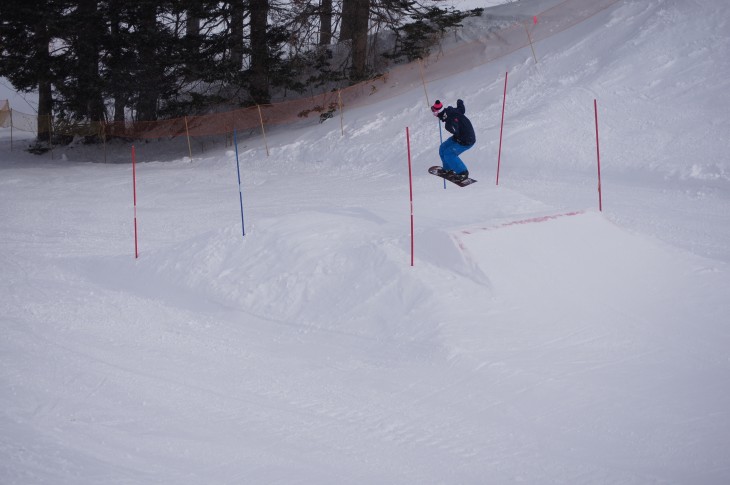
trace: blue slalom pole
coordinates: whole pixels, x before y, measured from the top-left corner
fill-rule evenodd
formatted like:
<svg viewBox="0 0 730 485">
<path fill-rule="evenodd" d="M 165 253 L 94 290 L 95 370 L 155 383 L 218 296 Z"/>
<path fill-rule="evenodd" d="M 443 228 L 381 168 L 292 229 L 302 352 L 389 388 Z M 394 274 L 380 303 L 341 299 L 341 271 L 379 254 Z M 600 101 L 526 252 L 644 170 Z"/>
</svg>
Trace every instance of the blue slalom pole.
<svg viewBox="0 0 730 485">
<path fill-rule="evenodd" d="M 245 236 L 244 213 L 243 209 L 242 196 L 242 188 L 240 172 L 240 168 L 238 152 L 237 137 L 237 132 L 234 128 L 234 141 L 236 157 L 237 169 L 238 178 L 239 196 L 241 214 L 242 230 L 242 234 L 244 238 Z"/>
<path fill-rule="evenodd" d="M 441 145 L 443 142 L 442 133 L 442 129 L 440 121 L 437 120 L 439 128 L 440 141 Z M 446 189 L 446 181 L 445 179 L 443 180 L 444 190 Z"/>
</svg>

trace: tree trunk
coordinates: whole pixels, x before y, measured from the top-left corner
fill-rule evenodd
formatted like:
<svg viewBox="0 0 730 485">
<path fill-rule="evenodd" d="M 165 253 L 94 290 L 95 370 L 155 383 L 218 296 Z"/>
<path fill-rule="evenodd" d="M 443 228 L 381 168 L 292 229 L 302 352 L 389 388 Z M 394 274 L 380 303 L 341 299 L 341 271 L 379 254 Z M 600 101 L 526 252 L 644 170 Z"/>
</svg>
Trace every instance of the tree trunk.
<svg viewBox="0 0 730 485">
<path fill-rule="evenodd" d="M 332 39 L 332 21 L 333 15 L 332 0 L 321 0 L 320 13 L 320 31 L 319 46 L 325 46 L 330 44 Z"/>
<path fill-rule="evenodd" d="M 267 0 L 250 0 L 251 20 L 250 24 L 251 34 L 251 96 L 257 104 L 266 104 L 270 102 L 270 98 L 268 80 L 269 54 L 267 44 L 267 26 L 269 5 Z"/>
<path fill-rule="evenodd" d="M 366 62 L 367 60 L 367 39 L 369 24 L 370 0 L 343 0 L 342 15 L 341 40 L 351 40 L 352 46 L 352 73 L 354 79 L 360 79 L 366 76 L 367 70 Z"/>
<path fill-rule="evenodd" d="M 139 96 L 137 104 L 137 120 L 151 121 L 157 119 L 157 105 L 159 97 L 159 88 L 161 81 L 160 64 L 155 55 L 155 43 L 157 24 L 157 11 L 156 2 L 146 1 L 140 5 L 139 32 L 139 61 L 142 68 L 142 76 L 139 87 Z"/>
<path fill-rule="evenodd" d="M 39 141 L 50 141 L 51 137 L 52 113 L 52 104 L 53 106 L 51 81 L 46 76 L 42 76 L 38 82 L 39 95 L 38 102 L 37 137 Z"/>
<path fill-rule="evenodd" d="M 186 44 L 189 52 L 186 52 L 187 56 L 185 75 L 187 81 L 191 81 L 199 78 L 199 65 L 198 58 L 200 51 L 201 42 L 200 35 L 200 29 L 201 19 L 193 12 L 188 9 L 186 21 Z"/>
<path fill-rule="evenodd" d="M 108 67 L 110 71 L 109 76 L 111 83 L 110 87 L 114 100 L 114 122 L 120 123 L 125 121 L 125 110 L 127 103 L 127 95 L 122 87 L 124 84 L 123 80 L 127 75 L 122 68 L 122 50 L 120 28 L 121 2 L 118 0 L 110 2 L 109 8 L 110 28 L 110 58 Z"/>
<path fill-rule="evenodd" d="M 186 22 L 186 36 L 189 38 L 198 38 L 200 31 L 200 18 L 196 17 L 192 12 L 188 11 Z"/>
<path fill-rule="evenodd" d="M 53 104 L 50 65 L 50 55 L 49 51 L 50 39 L 45 19 L 40 15 L 36 24 L 35 23 L 34 39 L 36 46 L 36 52 L 37 78 L 39 95 L 38 104 L 37 133 L 37 139 L 40 141 L 50 141 L 51 137 L 51 121 Z"/>
<path fill-rule="evenodd" d="M 339 41 L 341 42 L 351 40 L 355 26 L 354 17 L 355 9 L 357 0 L 342 0 L 342 6 L 341 19 Z"/>
<path fill-rule="evenodd" d="M 102 42 L 103 24 L 98 14 L 96 0 L 80 0 L 78 4 L 79 21 L 85 26 L 79 30 L 79 38 L 77 50 L 79 66 L 78 70 L 79 87 L 83 94 L 84 103 L 79 114 L 92 121 L 100 121 L 104 119 L 104 106 L 101 88 L 102 84 L 99 73 L 99 46 Z"/>
<path fill-rule="evenodd" d="M 244 9 L 243 0 L 233 0 L 230 2 L 231 10 L 231 32 L 229 49 L 231 62 L 231 71 L 237 73 L 243 69 L 243 53 L 244 41 L 243 37 L 244 15 Z"/>
</svg>

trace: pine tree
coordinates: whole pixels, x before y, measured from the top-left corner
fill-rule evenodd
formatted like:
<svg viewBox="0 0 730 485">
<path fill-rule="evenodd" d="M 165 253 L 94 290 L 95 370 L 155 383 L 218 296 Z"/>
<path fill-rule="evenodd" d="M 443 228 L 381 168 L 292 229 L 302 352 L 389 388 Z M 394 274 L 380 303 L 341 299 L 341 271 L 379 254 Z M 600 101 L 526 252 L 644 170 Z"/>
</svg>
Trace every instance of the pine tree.
<svg viewBox="0 0 730 485">
<path fill-rule="evenodd" d="M 0 6 L 0 68 L 0 75 L 8 78 L 17 90 L 25 92 L 38 91 L 39 95 L 37 138 L 41 141 L 49 141 L 51 134 L 51 119 L 54 107 L 53 90 L 54 77 L 58 71 L 58 66 L 63 64 L 63 54 L 51 53 L 51 41 L 60 35 L 60 25 L 67 2 L 55 1 L 24 0 L 23 2 L 3 2 Z"/>
</svg>

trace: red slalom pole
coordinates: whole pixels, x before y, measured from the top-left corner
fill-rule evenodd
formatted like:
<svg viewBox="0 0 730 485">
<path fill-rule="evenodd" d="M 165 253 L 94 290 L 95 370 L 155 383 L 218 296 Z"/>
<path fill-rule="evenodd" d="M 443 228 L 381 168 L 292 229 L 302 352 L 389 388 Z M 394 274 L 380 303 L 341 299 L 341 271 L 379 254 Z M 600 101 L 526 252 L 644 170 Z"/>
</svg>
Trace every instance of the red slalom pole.
<svg viewBox="0 0 730 485">
<path fill-rule="evenodd" d="M 135 259 L 139 258 L 138 257 L 138 242 L 137 219 L 137 208 L 136 185 L 136 161 L 135 148 L 136 147 L 132 146 L 132 157 L 133 179 L 133 193 L 134 215 L 134 232 L 135 254 Z"/>
<path fill-rule="evenodd" d="M 500 131 L 500 135 L 498 157 L 498 163 L 496 181 L 496 185 L 500 184 L 499 183 L 499 177 L 501 162 L 501 155 L 503 134 L 504 116 L 505 112 L 506 96 L 507 82 L 508 76 L 508 72 L 506 72 L 505 77 L 504 91 L 503 98 L 502 117 Z"/>
<path fill-rule="evenodd" d="M 410 189 L 410 213 L 411 247 L 411 266 L 414 266 L 414 218 L 413 195 L 412 172 L 409 130 L 407 126 L 406 129 L 407 147 L 408 161 L 409 185 Z"/>
<path fill-rule="evenodd" d="M 598 178 L 598 183 L 599 205 L 599 211 L 602 211 L 602 198 L 601 177 L 600 158 L 599 137 L 598 120 L 597 101 L 598 100 L 594 99 L 595 126 L 596 130 L 596 144 L 597 156 Z"/>
</svg>

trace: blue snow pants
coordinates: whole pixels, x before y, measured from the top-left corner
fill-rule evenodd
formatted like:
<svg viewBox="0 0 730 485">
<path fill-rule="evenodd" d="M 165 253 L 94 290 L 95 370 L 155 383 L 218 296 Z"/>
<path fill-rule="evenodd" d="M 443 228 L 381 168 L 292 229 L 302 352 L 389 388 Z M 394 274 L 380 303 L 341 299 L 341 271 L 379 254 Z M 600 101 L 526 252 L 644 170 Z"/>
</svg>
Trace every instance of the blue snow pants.
<svg viewBox="0 0 730 485">
<path fill-rule="evenodd" d="M 458 143 L 451 137 L 450 137 L 440 145 L 439 154 L 442 161 L 443 170 L 451 170 L 458 174 L 467 170 L 467 168 L 460 158 L 459 155 L 472 147 L 473 145 L 464 146 Z"/>
</svg>

